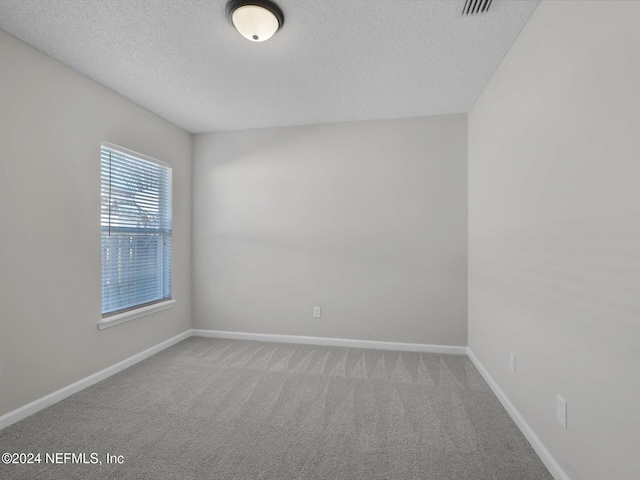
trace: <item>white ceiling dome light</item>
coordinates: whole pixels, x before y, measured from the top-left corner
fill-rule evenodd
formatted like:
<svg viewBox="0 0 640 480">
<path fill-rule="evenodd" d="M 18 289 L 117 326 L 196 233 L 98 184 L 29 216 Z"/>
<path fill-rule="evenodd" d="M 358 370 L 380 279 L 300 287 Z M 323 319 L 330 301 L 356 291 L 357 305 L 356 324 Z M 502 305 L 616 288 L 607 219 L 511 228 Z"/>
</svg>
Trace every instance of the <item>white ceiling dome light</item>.
<svg viewBox="0 0 640 480">
<path fill-rule="evenodd" d="M 261 42 L 270 39 L 284 23 L 284 16 L 282 11 L 276 4 L 269 0 L 228 0 L 226 7 L 226 12 L 231 21 L 238 31 L 247 39 L 254 42 Z"/>
</svg>

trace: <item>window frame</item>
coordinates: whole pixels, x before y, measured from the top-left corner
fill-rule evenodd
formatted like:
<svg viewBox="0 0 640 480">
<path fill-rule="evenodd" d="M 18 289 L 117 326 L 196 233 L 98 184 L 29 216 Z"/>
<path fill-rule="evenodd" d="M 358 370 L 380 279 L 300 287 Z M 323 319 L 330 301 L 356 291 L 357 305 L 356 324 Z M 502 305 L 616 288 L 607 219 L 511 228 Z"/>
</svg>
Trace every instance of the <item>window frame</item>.
<svg viewBox="0 0 640 480">
<path fill-rule="evenodd" d="M 156 301 L 141 304 L 115 314 L 102 314 L 98 322 L 98 329 L 101 330 L 167 309 L 173 308 L 176 303 L 173 293 L 173 287 L 171 287 L 171 298 L 165 299 L 160 299 Z M 100 165 L 102 165 L 102 152 L 104 148 L 116 151 L 128 156 L 169 168 L 173 173 L 173 166 L 170 164 L 157 159 L 103 140 L 100 144 Z M 171 284 L 173 285 L 173 269 L 170 265 Z M 171 220 L 173 217 L 173 202 L 171 201 L 170 209 L 171 215 Z M 100 220 L 100 227 L 101 243 L 102 241 L 102 220 Z M 101 279 L 102 277 L 103 264 L 101 259 Z M 102 204 L 102 187 L 100 192 L 101 206 Z M 171 197 L 173 197 L 172 191 L 174 186 L 171 184 Z M 101 306 L 103 292 L 101 284 Z M 171 264 L 173 264 L 173 253 L 171 256 Z M 173 232 L 171 232 L 171 237 L 173 240 Z M 101 248 L 101 257 L 102 255 L 102 246 Z"/>
</svg>

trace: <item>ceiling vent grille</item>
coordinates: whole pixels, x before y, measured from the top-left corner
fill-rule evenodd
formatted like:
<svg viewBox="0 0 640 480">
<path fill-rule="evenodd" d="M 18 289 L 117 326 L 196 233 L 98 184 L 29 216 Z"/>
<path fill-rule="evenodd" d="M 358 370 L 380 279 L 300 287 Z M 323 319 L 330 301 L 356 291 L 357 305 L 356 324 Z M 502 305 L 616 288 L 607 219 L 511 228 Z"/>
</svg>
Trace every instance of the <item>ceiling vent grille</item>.
<svg viewBox="0 0 640 480">
<path fill-rule="evenodd" d="M 467 16 L 474 15 L 487 12 L 491 6 L 492 0 L 464 0 L 464 4 L 462 12 L 462 16 Z"/>
</svg>

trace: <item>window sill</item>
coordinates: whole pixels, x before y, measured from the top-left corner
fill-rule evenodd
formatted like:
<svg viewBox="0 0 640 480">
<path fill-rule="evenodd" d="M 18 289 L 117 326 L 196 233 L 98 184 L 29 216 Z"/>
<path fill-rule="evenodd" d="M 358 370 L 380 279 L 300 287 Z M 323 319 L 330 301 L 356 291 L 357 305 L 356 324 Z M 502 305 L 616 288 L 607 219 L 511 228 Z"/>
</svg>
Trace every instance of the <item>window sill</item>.
<svg viewBox="0 0 640 480">
<path fill-rule="evenodd" d="M 175 307 L 176 300 L 172 299 L 125 312 L 102 319 L 98 322 L 98 329 L 101 330 L 123 323 L 157 312 Z"/>
</svg>

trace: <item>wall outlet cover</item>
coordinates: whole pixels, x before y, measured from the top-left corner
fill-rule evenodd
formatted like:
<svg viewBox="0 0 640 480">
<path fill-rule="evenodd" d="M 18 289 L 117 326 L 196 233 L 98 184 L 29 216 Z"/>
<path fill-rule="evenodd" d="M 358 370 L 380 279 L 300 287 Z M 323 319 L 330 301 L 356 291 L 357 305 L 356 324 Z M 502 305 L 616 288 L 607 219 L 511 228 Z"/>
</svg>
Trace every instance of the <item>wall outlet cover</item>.
<svg viewBox="0 0 640 480">
<path fill-rule="evenodd" d="M 566 430 L 567 426 L 567 402 L 559 395 L 557 395 L 556 408 L 556 419 Z"/>
</svg>

